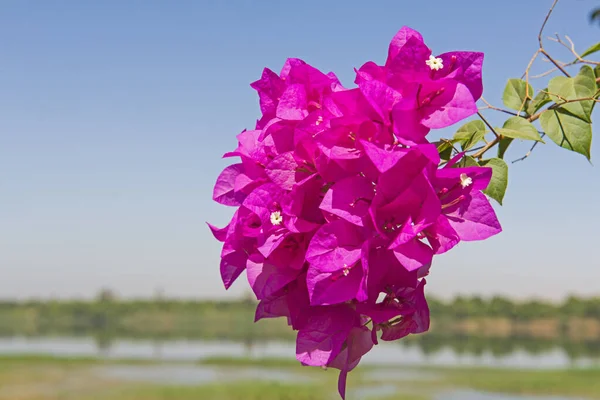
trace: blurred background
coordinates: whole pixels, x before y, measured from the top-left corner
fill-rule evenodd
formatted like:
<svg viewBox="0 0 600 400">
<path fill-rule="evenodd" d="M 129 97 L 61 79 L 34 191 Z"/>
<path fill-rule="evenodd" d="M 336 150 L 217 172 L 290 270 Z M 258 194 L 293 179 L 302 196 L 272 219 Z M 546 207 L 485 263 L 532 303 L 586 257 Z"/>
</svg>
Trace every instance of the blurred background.
<svg viewBox="0 0 600 400">
<path fill-rule="evenodd" d="M 216 175 L 228 164 L 220 155 L 236 147 L 235 135 L 252 126 L 259 115 L 258 97 L 248 84 L 259 78 L 263 67 L 278 71 L 287 57 L 299 57 L 325 72 L 334 71 L 346 87 L 353 87 L 353 70 L 367 61 L 385 62 L 389 41 L 404 24 L 420 31 L 435 55 L 452 50 L 484 51 L 484 98 L 499 107 L 507 78 L 520 77 L 537 47 L 537 34 L 552 1 L 402 1 L 290 2 L 237 0 L 223 1 L 141 1 L 9 0 L 0 2 L 0 296 L 0 400 L 311 399 L 336 399 L 337 371 L 302 368 L 295 361 L 295 337 L 282 320 L 253 322 L 255 301 L 243 277 L 227 292 L 219 279 L 219 247 L 204 222 L 225 226 L 233 211 L 210 200 Z M 511 164 L 508 190 L 502 207 L 495 205 L 505 232 L 482 243 L 466 243 L 437 259 L 427 283 L 433 324 L 429 333 L 377 346 L 351 374 L 347 399 L 453 400 L 600 399 L 600 263 L 593 255 L 598 244 L 600 172 L 580 155 L 563 151 L 549 141 L 523 162 Z M 600 38 L 599 2 L 590 0 L 561 0 L 547 26 L 545 35 L 569 35 L 581 52 Z M 559 60 L 571 62 L 572 54 L 550 41 L 546 49 Z M 524 143 L 510 146 L 506 160 L 522 157 L 530 147 Z M 541 58 L 531 70 L 535 75 L 551 69 Z M 496 125 L 505 119 L 486 109 L 485 116 Z M 551 76 L 531 82 L 540 89 Z M 597 145 L 592 149 L 592 165 L 600 155 Z"/>
</svg>

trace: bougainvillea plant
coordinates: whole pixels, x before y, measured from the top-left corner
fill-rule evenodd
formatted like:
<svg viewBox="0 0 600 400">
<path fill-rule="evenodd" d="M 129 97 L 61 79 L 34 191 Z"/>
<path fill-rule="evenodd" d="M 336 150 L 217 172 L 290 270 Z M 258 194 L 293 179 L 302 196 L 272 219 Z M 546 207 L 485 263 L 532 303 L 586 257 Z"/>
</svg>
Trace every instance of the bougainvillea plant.
<svg viewBox="0 0 600 400">
<path fill-rule="evenodd" d="M 581 58 L 600 50 L 599 44 L 566 63 L 552 59 L 541 44 L 532 61 L 542 53 L 562 75 L 551 78 L 547 87 L 535 93 L 529 82 L 529 66 L 523 79 L 509 79 L 502 101 L 509 110 L 491 107 L 511 115 L 499 129 L 491 126 L 476 106 L 483 93 L 482 72 L 484 53 L 459 51 L 436 54 L 426 45 L 420 33 L 405 26 L 392 39 L 384 65 L 368 62 L 356 71 L 355 88 L 344 88 L 333 73 L 324 73 L 299 59 L 288 59 L 279 74 L 265 68 L 261 78 L 250 85 L 258 92 L 262 115 L 253 130 L 245 130 L 237 136 L 238 148 L 224 155 L 240 160 L 224 169 L 217 180 L 213 195 L 216 202 L 236 208 L 230 223 L 223 228 L 210 227 L 216 239 L 223 242 L 220 270 L 226 289 L 244 272 L 258 302 L 255 319 L 283 317 L 297 334 L 296 357 L 303 365 L 340 369 L 338 390 L 344 398 L 347 375 L 379 340 L 392 341 L 427 331 L 431 322 L 424 289 L 433 259 L 464 241 L 482 241 L 502 231 L 489 198 L 501 204 L 506 190 L 508 166 L 503 159 L 507 147 L 516 139 L 542 142 L 542 136 L 533 121 L 539 120 L 543 134 L 561 146 L 590 158 L 592 110 L 599 97 L 598 63 Z M 453 138 L 429 142 L 431 130 L 446 128 L 474 115 L 481 117 L 460 127 Z M 583 64 L 575 76 L 569 75 L 568 66 Z M 497 157 L 483 157 L 497 145 Z"/>
</svg>

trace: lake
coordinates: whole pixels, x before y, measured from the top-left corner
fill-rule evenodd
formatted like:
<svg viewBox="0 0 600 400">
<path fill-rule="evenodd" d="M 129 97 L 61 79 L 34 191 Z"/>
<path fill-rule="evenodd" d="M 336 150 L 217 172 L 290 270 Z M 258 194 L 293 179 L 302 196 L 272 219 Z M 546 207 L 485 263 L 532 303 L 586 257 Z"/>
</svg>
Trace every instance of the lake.
<svg viewBox="0 0 600 400">
<path fill-rule="evenodd" d="M 99 356 L 109 358 L 123 358 L 148 359 L 171 361 L 190 361 L 201 360 L 209 357 L 290 358 L 295 357 L 295 344 L 291 342 L 259 342 L 251 344 L 229 341 L 181 340 L 167 341 L 134 340 L 116 339 L 107 346 L 90 337 L 44 337 L 38 338 L 12 337 L 0 339 L 0 354 L 45 354 L 59 356 Z M 449 346 L 443 347 L 434 353 L 429 353 L 417 346 L 406 346 L 400 343 L 388 343 L 382 342 L 363 358 L 363 364 L 413 366 L 480 366 L 514 368 L 547 368 L 586 367 L 600 365 L 598 359 L 586 357 L 571 358 L 564 349 L 556 347 L 540 352 L 533 353 L 520 349 L 515 350 L 508 354 L 499 355 L 487 350 L 478 354 L 460 353 Z"/>
<path fill-rule="evenodd" d="M 295 343 L 275 341 L 269 342 L 243 343 L 230 341 L 184 340 L 162 341 L 116 339 L 108 342 L 91 337 L 0 337 L 0 355 L 48 355 L 75 359 L 79 357 L 98 357 L 107 361 L 97 365 L 93 364 L 81 369 L 81 377 L 70 375 L 71 379 L 79 384 L 86 380 L 91 387 L 106 382 L 128 382 L 138 385 L 188 387 L 218 383 L 229 384 L 236 382 L 274 382 L 282 384 L 312 384 L 320 379 L 313 369 L 274 368 L 260 365 L 260 358 L 293 359 L 295 354 Z M 598 360 L 591 357 L 578 357 L 574 359 L 562 348 L 556 347 L 534 352 L 518 349 L 502 355 L 486 350 L 472 354 L 458 351 L 452 346 L 440 346 L 434 353 L 418 346 L 384 342 L 376 347 L 366 356 L 361 364 L 367 366 L 362 373 L 360 385 L 350 388 L 347 400 L 361 400 L 402 398 L 397 395 L 415 394 L 433 400 L 582 400 L 576 397 L 519 395 L 491 392 L 458 387 L 432 386 L 435 390 L 429 390 L 426 382 L 444 382 L 448 371 L 454 371 L 463 367 L 483 366 L 500 368 L 510 374 L 512 369 L 557 371 L 566 368 L 582 368 L 599 365 Z M 201 360 L 224 358 L 234 358 L 255 359 L 258 363 L 241 365 L 199 364 Z M 45 393 L 65 391 L 64 381 L 50 385 L 46 384 L 40 386 L 39 391 Z M 9 388 L 0 388 L 0 400 L 12 399 L 21 388 L 17 387 L 17 392 L 6 392 Z M 122 359 L 154 361 L 152 364 L 140 364 L 115 362 Z M 35 390 L 39 383 L 32 382 L 27 384 L 27 390 Z M 441 367 L 430 371 L 410 367 Z M 336 399 L 334 384 L 331 388 L 331 400 Z"/>
</svg>

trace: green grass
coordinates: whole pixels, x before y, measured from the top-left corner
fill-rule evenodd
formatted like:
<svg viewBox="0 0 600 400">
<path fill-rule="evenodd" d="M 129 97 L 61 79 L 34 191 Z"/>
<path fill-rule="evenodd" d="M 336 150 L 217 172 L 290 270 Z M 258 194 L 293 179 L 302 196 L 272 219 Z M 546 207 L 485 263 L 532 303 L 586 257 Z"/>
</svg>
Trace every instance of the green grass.
<svg viewBox="0 0 600 400">
<path fill-rule="evenodd" d="M 220 400 L 329 400 L 336 399 L 336 386 L 326 386 L 315 384 L 286 384 L 255 382 L 241 382 L 233 384 L 213 384 L 204 386 L 187 388 L 177 387 L 142 387 L 119 390 L 97 395 L 79 397 L 80 400 L 207 400 L 211 399 Z M 393 396 L 381 397 L 369 397 L 368 400 L 427 400 L 431 398 L 418 395 L 404 394 L 398 394 Z M 348 399 L 353 399 L 352 392 L 348 391 L 347 395 Z"/>
<path fill-rule="evenodd" d="M 550 370 L 546 371 L 534 370 L 518 370 L 483 368 L 460 368 L 456 369 L 440 369 L 439 372 L 444 373 L 443 382 L 456 387 L 466 387 L 483 391 L 517 394 L 548 395 L 581 396 L 600 400 L 600 370 L 592 369 Z"/>
<path fill-rule="evenodd" d="M 332 393 L 317 385 L 301 385 L 255 382 L 241 382 L 230 384 L 215 384 L 193 387 L 155 386 L 134 387 L 114 390 L 104 393 L 93 394 L 77 397 L 81 400 L 205 400 L 283 400 L 328 400 L 332 399 Z"/>
<path fill-rule="evenodd" d="M 98 357 L 82 356 L 60 356 L 39 354 L 20 354 L 0 354 L 0 367 L 10 367 L 16 364 L 23 364 L 40 365 L 44 364 L 57 365 L 82 365 L 107 364 L 149 365 L 159 363 L 159 361 L 139 359 L 129 359 L 125 358 L 115 359 L 106 359 Z"/>
<path fill-rule="evenodd" d="M 22 355 L 0 356 L 0 400 L 200 400 L 207 399 L 230 400 L 303 400 L 334 399 L 337 388 L 337 370 L 323 371 L 317 368 L 303 367 L 293 360 L 274 358 L 263 358 L 259 359 L 215 357 L 201 361 L 203 365 L 214 366 L 231 373 L 233 379 L 237 368 L 285 369 L 292 373 L 311 378 L 309 383 L 280 383 L 260 381 L 222 381 L 207 385 L 190 387 L 135 383 L 101 378 L 93 373 L 98 365 L 124 364 L 135 365 L 157 363 L 143 360 L 105 360 L 93 357 L 65 357 Z M 385 381 L 374 381 L 365 374 L 371 367 L 361 366 L 349 375 L 348 396 L 351 400 L 355 391 L 364 385 L 393 385 L 398 388 L 398 394 L 393 396 L 373 397 L 372 400 L 428 400 L 430 395 L 455 388 L 467 388 L 490 392 L 518 394 L 575 396 L 592 399 L 600 399 L 600 369 L 534 370 L 517 370 L 490 368 L 410 368 L 432 374 L 431 380 L 414 382 L 389 378 Z M 387 366 L 388 369 L 397 368 L 400 373 L 402 368 Z"/>
<path fill-rule="evenodd" d="M 245 366 L 271 368 L 293 368 L 297 367 L 306 369 L 308 368 L 302 366 L 297 360 L 288 358 L 270 358 L 268 357 L 262 358 L 230 357 L 209 357 L 198 362 L 203 365 L 208 365 L 226 367 L 238 367 Z"/>
</svg>

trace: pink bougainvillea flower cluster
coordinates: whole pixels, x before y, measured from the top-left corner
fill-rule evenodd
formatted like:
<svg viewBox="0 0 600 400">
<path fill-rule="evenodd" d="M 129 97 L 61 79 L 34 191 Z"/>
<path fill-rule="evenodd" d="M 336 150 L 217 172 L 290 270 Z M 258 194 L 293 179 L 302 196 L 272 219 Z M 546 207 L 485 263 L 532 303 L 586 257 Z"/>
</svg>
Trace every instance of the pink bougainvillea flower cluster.
<svg viewBox="0 0 600 400">
<path fill-rule="evenodd" d="M 437 147 L 426 140 L 430 130 L 449 126 L 477 112 L 475 103 L 482 93 L 482 52 L 452 52 L 434 56 L 417 31 L 403 27 L 392 40 L 384 66 L 369 62 L 356 71 L 356 88 L 345 89 L 333 73 L 325 74 L 299 59 L 288 59 L 279 75 L 268 69 L 251 86 L 258 92 L 262 114 L 255 128 L 238 134 L 238 147 L 224 156 L 240 158 L 238 163 L 226 167 L 218 178 L 213 195 L 214 201 L 237 208 L 229 224 L 223 228 L 210 227 L 215 237 L 223 243 L 220 270 L 226 289 L 244 272 L 259 302 L 255 319 L 285 317 L 290 327 L 297 331 L 296 358 L 304 365 L 339 368 L 339 393 L 344 398 L 347 374 L 379 340 L 388 341 L 427 331 L 430 323 L 424 288 L 433 257 L 449 250 L 462 241 L 484 240 L 502 230 L 488 199 L 482 192 L 490 182 L 492 169 L 481 167 L 457 168 L 460 154 L 441 168 Z"/>
</svg>

